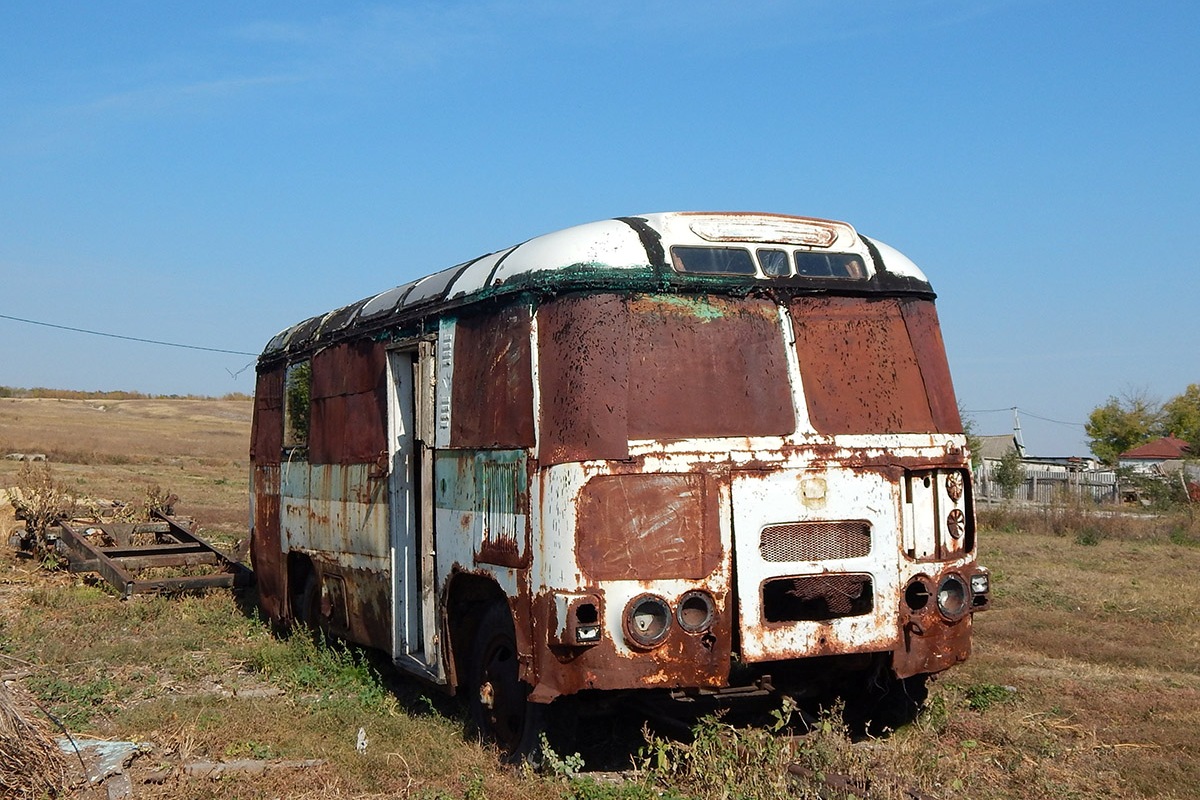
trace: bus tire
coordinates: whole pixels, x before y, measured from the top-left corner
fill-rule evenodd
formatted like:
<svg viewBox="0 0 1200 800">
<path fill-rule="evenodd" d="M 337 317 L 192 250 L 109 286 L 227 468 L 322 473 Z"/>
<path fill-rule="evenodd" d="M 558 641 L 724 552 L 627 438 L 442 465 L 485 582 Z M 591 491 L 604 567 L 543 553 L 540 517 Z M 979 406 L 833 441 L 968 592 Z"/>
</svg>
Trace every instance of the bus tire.
<svg viewBox="0 0 1200 800">
<path fill-rule="evenodd" d="M 495 604 L 488 607 L 479 624 L 472 647 L 467 690 L 470 717 L 480 734 L 497 745 L 506 761 L 513 763 L 534 759 L 545 724 L 545 706 L 527 701 L 531 686 L 521 680 L 514 624 L 507 606 Z"/>
<path fill-rule="evenodd" d="M 924 708 L 928 695 L 928 675 L 921 674 L 902 679 L 890 675 L 885 678 L 873 680 L 854 702 L 847 701 L 845 709 L 847 721 L 853 729 L 874 737 L 884 736 L 914 721 Z"/>
</svg>

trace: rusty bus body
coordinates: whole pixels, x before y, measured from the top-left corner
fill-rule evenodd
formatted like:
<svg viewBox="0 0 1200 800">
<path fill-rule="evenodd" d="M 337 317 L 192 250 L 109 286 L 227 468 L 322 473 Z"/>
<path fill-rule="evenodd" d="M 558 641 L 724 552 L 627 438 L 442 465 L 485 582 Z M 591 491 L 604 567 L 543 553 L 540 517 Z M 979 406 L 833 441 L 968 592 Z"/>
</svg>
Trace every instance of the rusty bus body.
<svg viewBox="0 0 1200 800">
<path fill-rule="evenodd" d="M 252 445 L 252 552 L 263 606 L 272 619 L 308 621 L 335 635 L 387 651 L 399 667 L 452 691 L 464 689 L 479 721 L 510 752 L 529 744 L 533 712 L 560 696 L 591 690 L 661 689 L 688 696 L 774 686 L 791 692 L 842 685 L 894 686 L 944 670 L 968 657 L 972 614 L 989 606 L 988 573 L 976 564 L 974 518 L 965 442 L 929 284 L 911 260 L 840 222 L 767 214 L 664 213 L 596 222 L 529 240 L 301 323 L 275 336 L 259 359 Z"/>
</svg>

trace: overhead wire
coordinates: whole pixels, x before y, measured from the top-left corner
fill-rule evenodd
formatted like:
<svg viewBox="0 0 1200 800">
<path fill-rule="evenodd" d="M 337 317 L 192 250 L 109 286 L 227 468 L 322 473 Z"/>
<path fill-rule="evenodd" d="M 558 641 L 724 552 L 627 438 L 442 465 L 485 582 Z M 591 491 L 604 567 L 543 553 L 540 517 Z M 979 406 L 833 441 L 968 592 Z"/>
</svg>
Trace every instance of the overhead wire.
<svg viewBox="0 0 1200 800">
<path fill-rule="evenodd" d="M 965 409 L 963 413 L 972 414 L 1005 413 L 1009 413 L 1016 411 L 1022 415 L 1051 423 L 1082 428 L 1087 427 L 1082 423 L 1064 421 L 1046 417 L 1019 407 L 1006 407 L 1008 408 L 973 410 Z"/>
<path fill-rule="evenodd" d="M 22 323 L 52 328 L 91 335 L 110 338 L 177 348 L 226 354 L 250 356 L 257 356 L 259 353 L 195 345 L 144 338 L 111 333 L 17 317 L 0 313 L 0 318 Z"/>
</svg>

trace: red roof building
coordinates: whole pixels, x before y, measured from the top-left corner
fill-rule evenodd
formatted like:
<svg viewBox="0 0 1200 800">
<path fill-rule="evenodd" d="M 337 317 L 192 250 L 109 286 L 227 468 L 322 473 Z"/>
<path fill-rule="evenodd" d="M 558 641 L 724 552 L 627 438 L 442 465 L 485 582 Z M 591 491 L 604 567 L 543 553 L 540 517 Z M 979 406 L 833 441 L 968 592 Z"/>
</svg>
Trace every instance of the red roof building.
<svg viewBox="0 0 1200 800">
<path fill-rule="evenodd" d="M 1117 466 L 1132 468 L 1136 473 L 1151 474 L 1163 474 L 1166 463 L 1182 464 L 1183 460 L 1192 456 L 1188 442 L 1172 436 L 1167 436 L 1130 449 L 1120 454 Z"/>
<path fill-rule="evenodd" d="M 1171 436 L 1166 436 L 1131 449 L 1121 453 L 1119 457 L 1120 461 L 1151 461 L 1158 462 L 1166 460 L 1182 459 L 1190 456 L 1190 448 L 1187 441 Z"/>
</svg>

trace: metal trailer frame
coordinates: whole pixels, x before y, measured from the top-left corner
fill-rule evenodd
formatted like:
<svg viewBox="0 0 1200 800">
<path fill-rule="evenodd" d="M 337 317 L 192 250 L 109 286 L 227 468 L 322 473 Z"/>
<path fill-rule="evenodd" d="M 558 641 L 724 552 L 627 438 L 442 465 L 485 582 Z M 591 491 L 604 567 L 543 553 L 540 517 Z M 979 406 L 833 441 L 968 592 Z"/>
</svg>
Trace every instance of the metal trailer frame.
<svg viewBox="0 0 1200 800">
<path fill-rule="evenodd" d="M 61 523 L 60 551 L 68 558 L 70 572 L 97 572 L 126 599 L 135 594 L 197 590 L 217 587 L 228 588 L 248 586 L 253 582 L 252 572 L 240 562 L 227 556 L 173 517 L 157 513 L 158 523 L 99 523 L 75 527 L 65 522 Z M 205 575 L 144 579 L 139 576 L 146 569 L 165 567 L 189 567 L 203 565 L 215 567 L 214 571 Z M 117 544 L 110 546 L 99 546 L 89 541 L 89 531 L 97 530 Z M 154 533 L 155 544 L 133 545 L 130 540 L 135 533 Z"/>
</svg>

